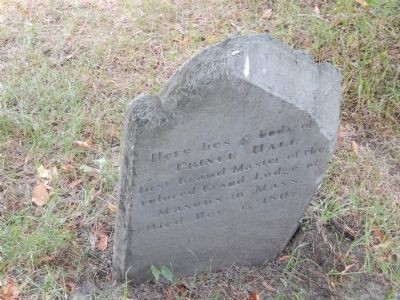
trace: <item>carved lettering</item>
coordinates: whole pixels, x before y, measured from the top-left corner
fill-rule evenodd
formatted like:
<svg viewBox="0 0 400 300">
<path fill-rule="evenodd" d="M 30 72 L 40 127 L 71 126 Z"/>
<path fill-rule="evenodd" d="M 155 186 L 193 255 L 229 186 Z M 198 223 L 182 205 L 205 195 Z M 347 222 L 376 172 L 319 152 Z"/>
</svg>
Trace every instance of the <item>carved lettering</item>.
<svg viewBox="0 0 400 300">
<path fill-rule="evenodd" d="M 282 125 L 280 128 L 276 129 L 269 130 L 267 129 L 261 129 L 259 133 L 259 138 L 263 138 L 267 136 L 269 137 L 277 135 L 281 135 L 292 132 L 292 128 L 289 127 L 285 125 Z"/>
<path fill-rule="evenodd" d="M 227 187 L 232 187 L 237 185 L 244 184 L 245 180 L 245 176 L 244 175 L 239 178 L 239 179 L 227 181 L 228 182 L 216 183 L 204 184 L 202 189 L 204 193 L 205 192 L 213 191 L 226 188 Z"/>
<path fill-rule="evenodd" d="M 290 199 L 296 195 L 299 174 L 308 169 L 316 167 L 320 163 L 319 155 L 327 151 L 324 147 L 317 145 L 311 145 L 301 144 L 292 137 L 298 137 L 300 130 L 309 130 L 314 126 L 312 122 L 307 121 L 297 127 L 284 124 L 273 128 L 262 128 L 255 134 L 248 133 L 236 138 L 218 139 L 214 142 L 201 142 L 197 147 L 192 145 L 181 150 L 171 151 L 157 151 L 151 154 L 151 162 L 156 162 L 160 164 L 169 164 L 179 174 L 174 181 L 161 183 L 153 182 L 140 186 L 138 190 L 141 198 L 141 206 L 153 212 L 153 219 L 146 227 L 147 231 L 171 229 L 178 225 L 195 223 L 212 218 L 217 218 L 221 216 L 223 206 L 236 204 L 241 210 L 256 210 L 258 205 L 269 204 Z M 201 158 L 196 158 L 195 152 L 208 155 Z M 238 146 L 247 150 L 238 152 Z M 257 139 L 263 139 L 263 143 L 256 143 Z M 260 160 L 260 155 L 265 155 Z"/>
<path fill-rule="evenodd" d="M 212 143 L 211 144 L 203 142 L 201 151 L 204 151 L 218 149 L 222 147 L 226 147 L 230 145 L 231 143 L 231 141 L 230 140 L 226 140 L 222 142 L 218 142 Z"/>
<path fill-rule="evenodd" d="M 191 151 L 191 149 L 187 148 L 189 149 L 186 149 L 179 151 L 178 150 L 170 152 L 162 152 L 152 153 L 151 157 L 151 161 L 154 162 L 161 162 L 164 160 L 170 160 L 177 157 L 182 155 L 183 154 L 189 154 Z"/>
<path fill-rule="evenodd" d="M 264 144 L 253 145 L 253 154 L 264 153 L 289 147 L 295 145 L 295 141 L 296 140 L 292 139 L 288 141 L 281 141 L 276 143 L 272 143 Z"/>
</svg>

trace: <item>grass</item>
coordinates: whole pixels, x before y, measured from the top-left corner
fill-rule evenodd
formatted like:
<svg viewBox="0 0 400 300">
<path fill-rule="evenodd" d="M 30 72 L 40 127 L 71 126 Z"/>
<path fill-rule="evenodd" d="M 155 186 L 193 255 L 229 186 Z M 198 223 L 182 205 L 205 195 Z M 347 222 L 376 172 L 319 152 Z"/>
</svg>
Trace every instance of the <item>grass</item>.
<svg viewBox="0 0 400 300">
<path fill-rule="evenodd" d="M 6 224 L 2 224 L 4 228 L 0 237 L 1 245 L 1 255 L 3 262 L 1 272 L 4 272 L 16 264 L 26 267 L 39 265 L 42 259 L 47 259 L 47 255 L 55 253 L 59 250 L 65 249 L 67 245 L 69 233 L 61 229 L 59 224 L 54 224 L 55 218 L 50 215 L 45 215 L 39 220 L 22 212 L 19 214 L 14 214 Z"/>
<path fill-rule="evenodd" d="M 331 168 L 326 181 L 320 192 L 326 198 L 314 203 L 314 211 L 319 217 L 319 222 L 326 222 L 332 219 L 342 219 L 359 231 L 359 234 L 347 251 L 346 256 L 355 251 L 364 254 L 364 264 L 362 270 L 369 273 L 376 272 L 383 275 L 395 285 L 398 285 L 398 280 L 400 273 L 400 264 L 397 258 L 400 252 L 400 245 L 399 240 L 400 226 L 398 222 L 398 215 L 399 209 L 394 202 L 397 189 L 398 178 L 390 178 L 390 166 L 385 163 L 382 158 L 377 155 L 377 151 L 366 150 L 356 160 L 350 148 L 346 151 L 339 148 L 337 154 L 341 159 L 333 160 Z M 383 235 L 377 239 L 380 234 Z"/>
<path fill-rule="evenodd" d="M 185 279 L 175 284 L 146 285 L 144 294 L 155 297 L 162 296 L 219 299 L 248 297 L 248 290 L 257 290 L 263 295 L 272 295 L 277 298 L 306 298 L 312 295 L 344 297 L 355 291 L 363 293 L 362 288 L 376 281 L 389 299 L 400 287 L 400 176 L 400 125 L 399 45 L 400 7 L 396 0 L 368 1 L 366 7 L 352 0 L 320 1 L 305 0 L 299 1 L 165 1 L 18 1 L 4 0 L 0 4 L 0 279 L 2 291 L 11 281 L 17 287 L 21 298 L 65 298 L 80 286 L 87 286 L 87 292 L 101 298 L 116 297 L 112 288 L 100 292 L 93 286 L 111 283 L 110 270 L 111 236 L 115 210 L 115 183 L 117 179 L 119 150 L 124 109 L 129 100 L 142 92 L 156 92 L 183 62 L 204 47 L 236 34 L 268 32 L 296 48 L 306 49 L 319 61 L 329 60 L 341 69 L 343 76 L 343 94 L 340 139 L 323 185 L 309 210 L 302 226 L 303 240 L 292 242 L 280 259 L 261 268 L 251 269 L 233 267 L 221 273 L 200 276 L 194 280 Z M 37 169 L 42 163 L 47 169 L 55 165 L 59 176 L 49 182 L 53 192 L 50 200 L 44 207 L 34 207 L 31 202 L 31 190 L 39 179 Z M 346 239 L 331 226 L 332 219 L 358 233 L 353 240 Z M 105 251 L 98 250 L 96 242 L 100 233 L 110 237 Z M 121 289 L 122 295 L 143 295 L 136 288 Z M 89 148 L 77 147 L 76 141 L 90 141 L 94 145 Z M 178 289 L 180 283 L 185 285 L 185 293 Z M 91 167 L 100 171 L 96 174 L 90 173 Z M 271 17 L 266 13 L 269 8 L 273 10 Z"/>
<path fill-rule="evenodd" d="M 320 13 L 330 14 L 331 21 L 319 18 L 310 11 L 306 11 L 293 3 L 279 7 L 284 12 L 293 17 L 288 20 L 283 20 L 276 29 L 278 35 L 295 46 L 309 49 L 314 56 L 320 61 L 328 60 L 340 67 L 343 73 L 343 92 L 346 97 L 342 106 L 343 118 L 350 119 L 360 126 L 374 127 L 375 122 L 395 125 L 393 129 L 397 131 L 400 94 L 398 83 L 398 57 L 391 57 L 393 40 L 398 40 L 397 33 L 400 20 L 397 13 L 399 9 L 397 1 L 369 1 L 368 9 L 357 9 L 353 1 L 336 1 L 336 6 L 327 6 L 327 10 L 321 9 Z M 335 15 L 332 19 L 331 14 Z"/>
</svg>

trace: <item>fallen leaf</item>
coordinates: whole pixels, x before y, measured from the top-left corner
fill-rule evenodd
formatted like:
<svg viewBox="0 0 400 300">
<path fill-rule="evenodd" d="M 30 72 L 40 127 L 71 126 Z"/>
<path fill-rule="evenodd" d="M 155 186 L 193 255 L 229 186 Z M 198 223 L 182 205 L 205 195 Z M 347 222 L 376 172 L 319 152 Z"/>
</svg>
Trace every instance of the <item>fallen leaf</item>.
<svg viewBox="0 0 400 300">
<path fill-rule="evenodd" d="M 38 176 L 42 178 L 46 178 L 49 179 L 50 175 L 50 174 L 49 170 L 45 169 L 43 165 L 40 165 L 37 170 L 37 172 Z"/>
<path fill-rule="evenodd" d="M 374 241 L 373 242 L 375 245 L 380 244 L 383 240 L 385 236 L 383 232 L 381 230 L 377 229 L 372 229 L 371 233 L 373 237 Z"/>
<path fill-rule="evenodd" d="M 357 3 L 364 7 L 368 6 L 368 4 L 366 0 L 355 0 Z"/>
<path fill-rule="evenodd" d="M 30 13 L 28 9 L 24 7 L 20 6 L 22 5 L 18 3 L 17 2 L 16 7 L 25 17 L 29 17 L 30 15 Z"/>
<path fill-rule="evenodd" d="M 9 300 L 15 300 L 19 299 L 19 295 L 20 293 L 15 281 L 13 280 L 8 280 L 8 281 L 3 289 L 0 299 Z"/>
<path fill-rule="evenodd" d="M 108 242 L 108 236 L 105 234 L 98 234 L 97 238 L 96 247 L 98 250 L 103 251 L 106 249 Z"/>
<path fill-rule="evenodd" d="M 316 15 L 320 15 L 320 10 L 318 6 L 316 5 L 315 4 L 314 10 L 313 10 Z"/>
<path fill-rule="evenodd" d="M 254 291 L 249 291 L 249 295 L 248 300 L 260 300 L 260 296 L 259 296 L 258 292 Z"/>
<path fill-rule="evenodd" d="M 173 288 L 171 287 L 166 287 L 162 289 L 163 299 L 168 300 L 173 300 L 177 298 L 173 295 L 174 293 Z"/>
<path fill-rule="evenodd" d="M 272 292 L 276 292 L 276 289 L 271 285 L 264 281 L 262 284 L 266 291 Z"/>
<path fill-rule="evenodd" d="M 373 236 L 378 238 L 382 239 L 384 238 L 384 234 L 381 230 L 377 229 L 373 229 L 372 232 Z"/>
<path fill-rule="evenodd" d="M 57 169 L 54 165 L 52 168 L 48 169 L 44 168 L 44 166 L 42 165 L 40 165 L 37 170 L 37 173 L 40 178 L 45 179 L 51 180 L 57 176 L 58 172 L 57 173 Z"/>
<path fill-rule="evenodd" d="M 76 284 L 74 283 L 70 280 L 66 281 L 65 285 L 67 288 L 69 292 L 74 292 L 76 289 Z"/>
<path fill-rule="evenodd" d="M 77 179 L 75 180 L 70 183 L 69 183 L 67 187 L 71 189 L 75 189 L 75 187 L 77 187 L 82 181 L 81 179 Z"/>
<path fill-rule="evenodd" d="M 184 295 L 187 291 L 188 289 L 186 285 L 184 284 L 179 284 L 175 286 L 175 291 L 178 296 L 180 296 Z"/>
<path fill-rule="evenodd" d="M 52 261 L 54 260 L 54 257 L 48 256 L 42 256 L 44 257 L 40 257 L 39 261 L 42 263 Z"/>
<path fill-rule="evenodd" d="M 287 256 L 282 256 L 278 258 L 278 261 L 284 261 L 290 258 L 290 256 L 286 255 Z"/>
<path fill-rule="evenodd" d="M 117 210 L 117 206 L 113 203 L 109 202 L 107 207 L 109 212 L 112 214 L 115 214 Z"/>
<path fill-rule="evenodd" d="M 42 206 L 46 204 L 50 198 L 50 194 L 48 192 L 47 187 L 46 185 L 42 183 L 38 183 L 34 188 L 32 192 L 32 202 L 36 204 L 38 206 Z"/>
<path fill-rule="evenodd" d="M 79 147 L 86 149 L 91 149 L 93 147 L 93 143 L 92 143 L 91 139 L 89 139 L 85 141 L 78 141 L 80 140 L 75 141 L 75 145 L 77 145 Z"/>
<path fill-rule="evenodd" d="M 359 156 L 359 147 L 357 143 L 358 142 L 352 141 L 352 147 L 353 151 L 358 158 Z"/>
<path fill-rule="evenodd" d="M 262 15 L 262 18 L 267 21 L 271 18 L 272 14 L 272 9 L 268 8 L 270 9 L 266 9 Z"/>
<path fill-rule="evenodd" d="M 61 165 L 61 169 L 64 171 L 69 171 L 73 169 L 73 164 L 71 163 L 64 163 Z"/>
<path fill-rule="evenodd" d="M 95 248 L 101 251 L 103 251 L 107 248 L 108 242 L 108 236 L 105 231 L 104 229 L 104 225 L 100 223 L 99 223 L 97 224 L 96 224 L 94 229 L 93 232 L 95 239 Z"/>
</svg>

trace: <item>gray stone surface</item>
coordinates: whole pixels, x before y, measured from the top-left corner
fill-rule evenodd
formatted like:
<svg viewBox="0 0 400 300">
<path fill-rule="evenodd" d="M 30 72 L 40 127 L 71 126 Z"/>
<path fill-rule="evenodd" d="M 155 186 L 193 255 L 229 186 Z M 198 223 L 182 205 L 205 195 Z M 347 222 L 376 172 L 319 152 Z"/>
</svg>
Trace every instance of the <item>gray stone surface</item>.
<svg viewBox="0 0 400 300">
<path fill-rule="evenodd" d="M 183 65 L 169 81 L 159 95 L 140 95 L 129 104 L 127 113 L 120 181 L 119 208 L 115 229 L 113 263 L 115 280 L 125 279 L 125 274 L 136 283 L 151 278 L 150 265 L 170 265 L 175 275 L 194 275 L 198 273 L 237 264 L 259 264 L 275 258 L 289 241 L 323 177 L 325 168 L 334 147 L 338 125 L 341 87 L 339 72 L 329 64 L 315 64 L 305 52 L 291 50 L 267 35 L 235 37 L 206 49 Z"/>
</svg>

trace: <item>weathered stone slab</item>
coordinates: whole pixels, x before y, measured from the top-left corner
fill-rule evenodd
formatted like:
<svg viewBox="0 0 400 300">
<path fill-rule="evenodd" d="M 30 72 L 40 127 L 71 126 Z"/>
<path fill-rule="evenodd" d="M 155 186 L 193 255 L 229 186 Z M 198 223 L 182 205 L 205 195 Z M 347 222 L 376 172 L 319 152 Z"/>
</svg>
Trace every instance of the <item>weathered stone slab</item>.
<svg viewBox="0 0 400 300">
<path fill-rule="evenodd" d="M 340 74 L 331 64 L 315 64 L 310 57 L 302 52 L 291 50 L 267 35 L 238 37 L 206 49 L 182 66 L 157 96 L 141 95 L 130 103 L 127 114 L 120 182 L 119 209 L 115 230 L 113 262 L 115 279 L 125 279 L 125 274 L 136 282 L 151 278 L 150 265 L 170 265 L 175 275 L 190 275 L 235 264 L 260 264 L 277 256 L 290 239 L 322 179 L 326 165 L 333 150 L 338 123 L 340 99 Z"/>
</svg>

